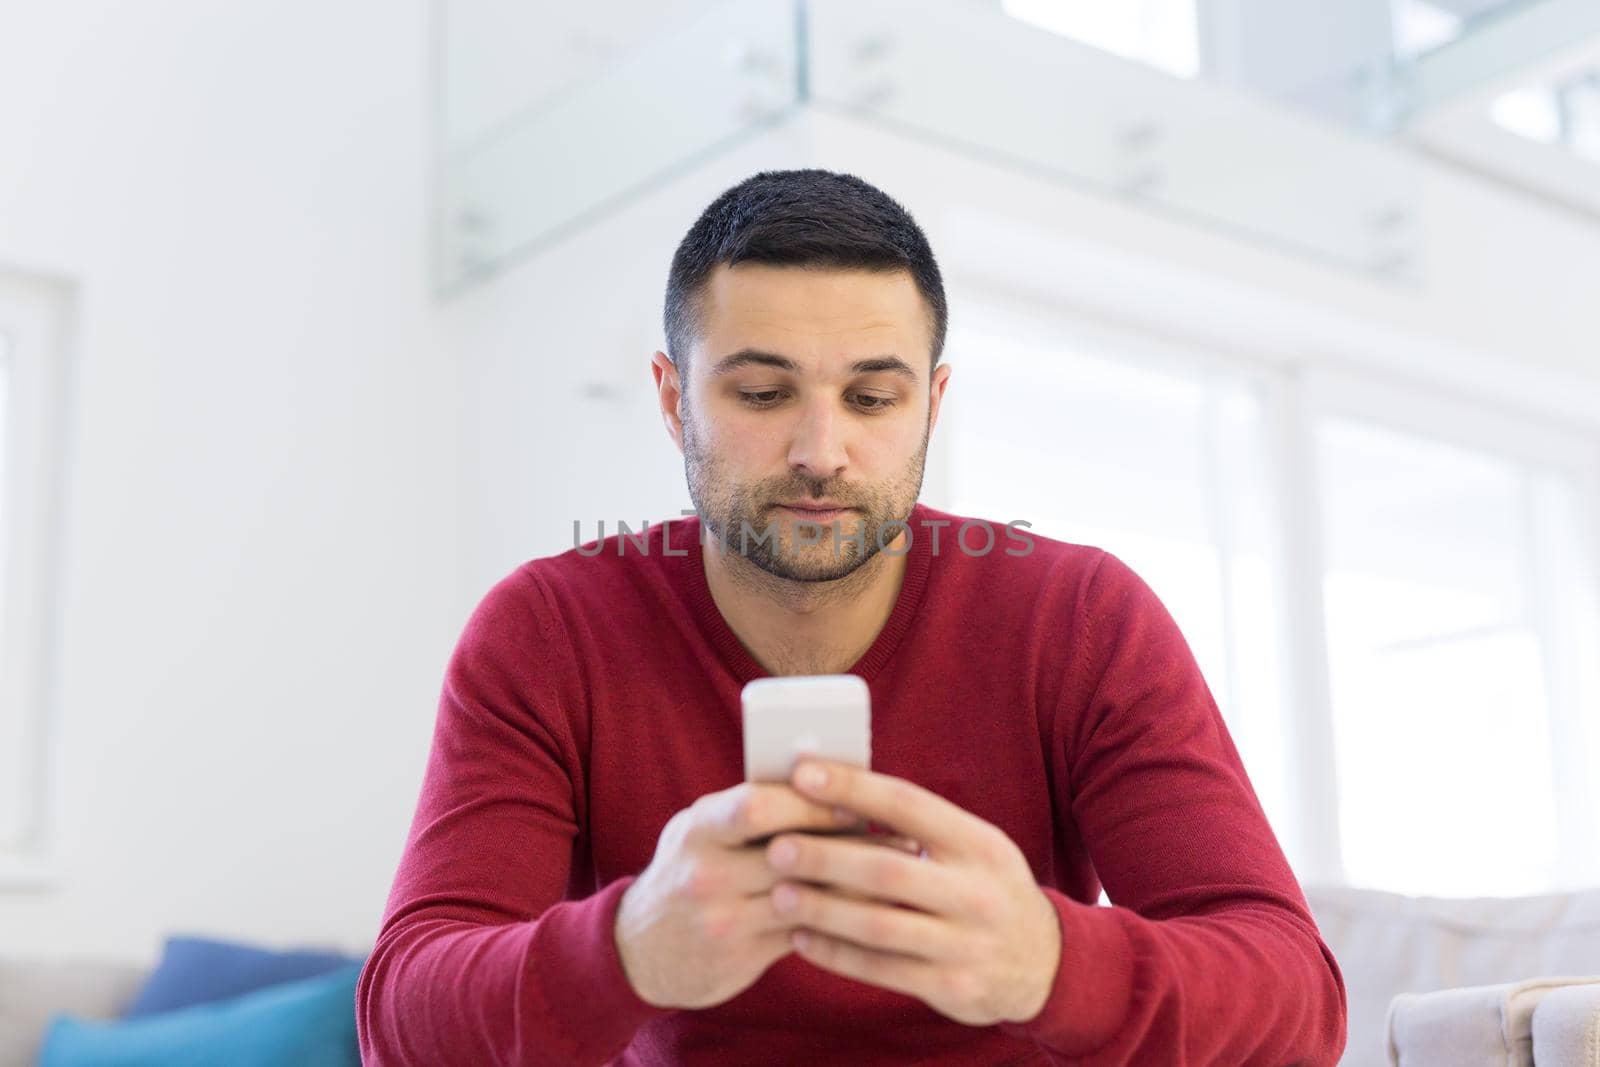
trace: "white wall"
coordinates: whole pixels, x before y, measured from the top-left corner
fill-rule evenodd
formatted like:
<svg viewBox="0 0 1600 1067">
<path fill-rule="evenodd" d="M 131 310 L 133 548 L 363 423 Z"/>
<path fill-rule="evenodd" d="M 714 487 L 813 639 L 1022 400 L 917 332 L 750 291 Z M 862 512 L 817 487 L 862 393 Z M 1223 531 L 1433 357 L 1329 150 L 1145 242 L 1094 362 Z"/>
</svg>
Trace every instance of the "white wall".
<svg viewBox="0 0 1600 1067">
<path fill-rule="evenodd" d="M 188 930 L 361 948 L 373 938 L 418 786 L 445 661 L 465 617 L 457 590 L 455 365 L 436 334 L 424 261 L 428 163 L 425 2 L 71 2 L 0 5 L 0 266 L 73 279 L 82 297 L 63 534 L 64 580 L 56 693 L 65 780 L 59 884 L 30 892 L 0 886 L 0 943 L 8 951 L 153 955 L 163 931 Z"/>
</svg>

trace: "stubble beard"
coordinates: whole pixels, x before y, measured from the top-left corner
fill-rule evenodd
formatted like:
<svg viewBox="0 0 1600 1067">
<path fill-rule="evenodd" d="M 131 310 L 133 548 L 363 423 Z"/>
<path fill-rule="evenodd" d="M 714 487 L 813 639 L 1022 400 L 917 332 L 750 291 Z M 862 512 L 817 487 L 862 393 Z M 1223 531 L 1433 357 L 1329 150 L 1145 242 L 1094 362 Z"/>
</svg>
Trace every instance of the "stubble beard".
<svg viewBox="0 0 1600 1067">
<path fill-rule="evenodd" d="M 901 534 L 920 493 L 931 427 L 926 423 L 920 447 L 897 476 L 882 486 L 848 488 L 797 474 L 746 485 L 731 483 L 721 459 L 704 446 L 695 421 L 683 419 L 685 471 L 691 498 L 703 526 L 730 558 L 741 558 L 769 576 L 787 581 L 813 583 L 839 581 L 859 571 Z M 800 501 L 810 499 L 833 499 L 857 510 L 843 517 L 807 527 L 802 519 L 775 506 L 778 501 Z"/>
</svg>

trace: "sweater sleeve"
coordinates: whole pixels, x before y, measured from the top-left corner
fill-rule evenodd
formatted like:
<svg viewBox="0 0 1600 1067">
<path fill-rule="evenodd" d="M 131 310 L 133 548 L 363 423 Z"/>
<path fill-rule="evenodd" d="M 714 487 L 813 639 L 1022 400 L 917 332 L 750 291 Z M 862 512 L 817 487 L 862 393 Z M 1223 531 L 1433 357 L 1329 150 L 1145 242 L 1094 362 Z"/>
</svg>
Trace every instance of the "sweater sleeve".
<svg viewBox="0 0 1600 1067">
<path fill-rule="evenodd" d="M 1346 1040 L 1346 992 L 1340 968 L 1319 933 L 1302 891 L 1275 838 L 1199 667 L 1172 617 L 1143 580 L 1116 557 L 1103 553 L 1085 586 L 1072 676 L 1087 682 L 1066 692 L 1057 777 L 1063 810 L 1070 810 L 1112 906 L 1089 905 L 1045 887 L 1061 923 L 1062 949 L 1057 976 L 1040 1014 L 1027 1022 L 1002 1024 L 1007 1031 L 1029 1037 L 1055 1062 L 1105 1067 L 1156 1062 L 1186 1065 L 1336 1064 Z"/>
<path fill-rule="evenodd" d="M 380 1067 L 454 1064 L 601 1064 L 619 1055 L 642 1023 L 670 1013 L 638 999 L 622 968 L 613 933 L 616 909 L 632 878 L 617 879 L 585 899 L 564 900 L 579 832 L 572 769 L 579 765 L 551 675 L 566 658 L 537 578 L 523 568 L 499 582 L 470 617 L 447 668 L 421 792 L 376 943 L 357 982 L 356 1012 L 363 1063 Z"/>
</svg>

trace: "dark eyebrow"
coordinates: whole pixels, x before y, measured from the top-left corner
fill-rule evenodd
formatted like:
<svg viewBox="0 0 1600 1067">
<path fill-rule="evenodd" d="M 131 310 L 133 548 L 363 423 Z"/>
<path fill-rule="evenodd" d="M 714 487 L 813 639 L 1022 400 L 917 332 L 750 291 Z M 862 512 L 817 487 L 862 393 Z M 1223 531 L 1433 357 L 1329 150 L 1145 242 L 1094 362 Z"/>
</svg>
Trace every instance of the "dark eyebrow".
<svg viewBox="0 0 1600 1067">
<path fill-rule="evenodd" d="M 851 373 L 858 374 L 881 372 L 889 372 L 899 374 L 914 382 L 918 380 L 917 374 L 912 367 L 898 357 L 890 355 L 858 361 L 851 365 Z"/>
<path fill-rule="evenodd" d="M 725 357 L 718 361 L 711 369 L 710 374 L 715 376 L 727 373 L 744 366 L 753 365 L 769 366 L 796 374 L 801 369 L 796 362 L 780 355 L 749 348 L 746 348 Z"/>
<path fill-rule="evenodd" d="M 784 356 L 751 348 L 746 348 L 722 358 L 711 368 L 710 375 L 715 376 L 727 373 L 744 366 L 755 365 L 767 366 L 792 373 L 799 373 L 801 369 L 798 363 Z M 850 366 L 850 373 L 857 374 L 888 372 L 899 374 L 914 382 L 918 380 L 917 375 L 913 368 L 893 354 L 856 361 Z"/>
</svg>

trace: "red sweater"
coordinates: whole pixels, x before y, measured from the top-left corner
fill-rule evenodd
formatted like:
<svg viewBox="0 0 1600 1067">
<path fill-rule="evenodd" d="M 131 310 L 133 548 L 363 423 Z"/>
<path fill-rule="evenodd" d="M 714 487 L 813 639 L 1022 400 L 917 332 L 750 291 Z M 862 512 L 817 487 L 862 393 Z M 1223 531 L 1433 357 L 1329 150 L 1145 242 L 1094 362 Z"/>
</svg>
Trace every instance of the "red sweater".
<svg viewBox="0 0 1600 1067">
<path fill-rule="evenodd" d="M 872 769 L 918 782 L 1001 828 L 1020 846 L 1061 918 L 1062 962 L 1044 1009 L 1030 1022 L 973 1028 L 945 1018 L 917 1000 L 828 973 L 791 953 L 735 998 L 703 1011 L 659 1010 L 636 997 L 620 965 L 612 929 L 620 895 L 650 860 L 664 823 L 697 797 L 741 781 L 740 687 L 764 672 L 720 615 L 706 584 L 695 517 L 653 527 L 647 539 L 610 538 L 521 566 L 493 587 L 471 615 L 447 669 L 421 795 L 378 938 L 358 983 L 357 1016 L 365 1064 L 651 1064 L 1334 1064 L 1345 1043 L 1345 985 L 1256 797 L 1214 700 L 1179 629 L 1150 588 L 1113 554 L 1020 531 L 1017 541 L 999 523 L 991 552 L 979 527 L 955 544 L 960 518 L 918 504 L 899 601 L 873 644 L 852 669 L 872 690 Z M 1112 906 L 1096 905 L 1103 884 Z"/>
</svg>

